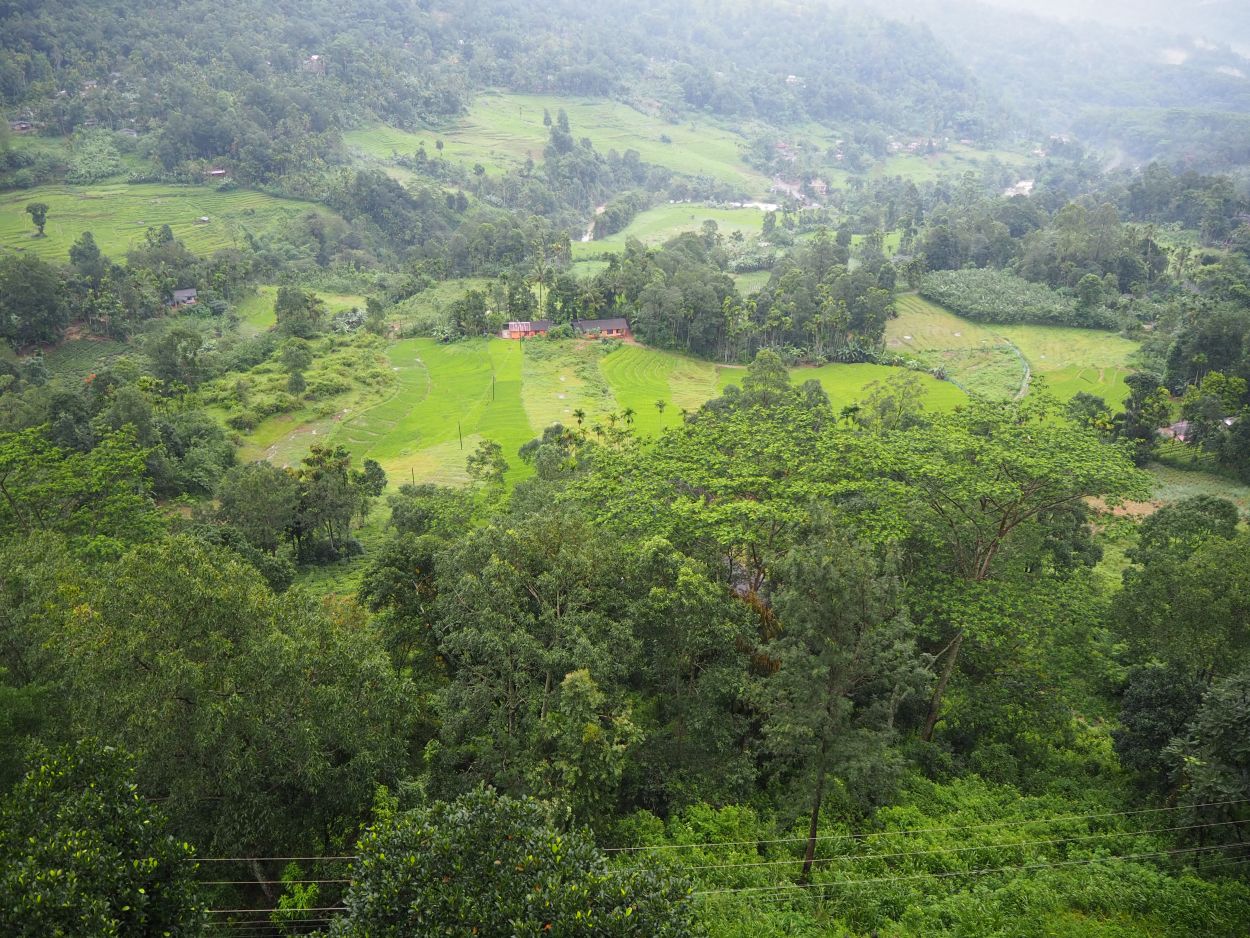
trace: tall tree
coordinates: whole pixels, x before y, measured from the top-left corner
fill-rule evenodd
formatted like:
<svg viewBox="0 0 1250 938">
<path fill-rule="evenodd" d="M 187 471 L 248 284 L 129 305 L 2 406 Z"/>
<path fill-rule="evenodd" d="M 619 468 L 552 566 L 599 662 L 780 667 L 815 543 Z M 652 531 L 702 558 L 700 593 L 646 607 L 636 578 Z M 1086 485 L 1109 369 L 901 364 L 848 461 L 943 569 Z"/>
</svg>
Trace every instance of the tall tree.
<svg viewBox="0 0 1250 938">
<path fill-rule="evenodd" d="M 797 779 L 808 789 L 809 832 L 800 879 L 807 881 L 814 860 L 817 831 L 829 772 L 837 773 L 840 783 L 861 793 L 880 789 L 888 775 L 896 709 L 910 694 L 923 693 L 930 676 L 923 656 L 917 651 L 892 564 L 828 527 L 790 552 L 778 571 L 780 583 L 774 607 L 780 634 L 761 648 L 777 669 L 759 683 L 758 702 L 764 714 L 763 735 L 765 747 L 782 762 L 792 764 Z"/>
</svg>

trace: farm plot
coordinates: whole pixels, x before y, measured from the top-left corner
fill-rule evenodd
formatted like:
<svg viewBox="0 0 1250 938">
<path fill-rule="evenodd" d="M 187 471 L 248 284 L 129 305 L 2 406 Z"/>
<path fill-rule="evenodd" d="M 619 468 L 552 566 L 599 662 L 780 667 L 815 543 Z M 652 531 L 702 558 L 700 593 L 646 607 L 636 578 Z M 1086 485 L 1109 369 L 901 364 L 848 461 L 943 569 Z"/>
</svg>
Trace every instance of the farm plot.
<svg viewBox="0 0 1250 938">
<path fill-rule="evenodd" d="M 747 235 L 758 234 L 762 228 L 763 213 L 757 208 L 726 208 L 690 203 L 679 203 L 659 206 L 638 214 L 624 230 L 604 238 L 588 242 L 575 241 L 571 244 L 573 260 L 577 261 L 623 250 L 627 240 L 632 237 L 648 245 L 662 243 L 686 231 L 698 231 L 705 221 L 715 221 L 721 236 L 727 236 L 737 230 Z"/>
<path fill-rule="evenodd" d="M 1132 370 L 1128 365 L 1138 345 L 1110 331 L 1059 326 L 983 324 L 971 322 L 911 293 L 898 299 L 899 316 L 887 325 L 887 349 L 909 354 L 931 366 L 942 366 L 950 377 L 972 392 L 998 399 L 1013 398 L 1024 385 L 1025 365 L 1029 370 L 1031 386 L 1042 385 L 1063 401 L 1082 391 L 1098 396 L 1115 406 L 1128 395 L 1124 379 Z"/>
<path fill-rule="evenodd" d="M 74 241 L 85 231 L 91 231 L 101 251 L 119 261 L 128 249 L 142 242 L 148 228 L 168 224 L 176 237 L 197 255 L 235 246 L 244 231 L 267 232 L 310 212 L 329 215 L 328 210 L 307 202 L 279 198 L 248 190 L 221 193 L 207 187 L 117 183 L 83 187 L 58 185 L 0 194 L 0 247 L 28 251 L 50 259 L 65 260 Z M 30 202 L 44 202 L 49 208 L 44 238 L 37 238 L 24 207 Z"/>
<path fill-rule="evenodd" d="M 256 292 L 240 301 L 236 307 L 240 331 L 246 335 L 255 335 L 271 328 L 275 325 L 274 306 L 278 288 L 272 285 L 259 286 Z M 325 303 L 330 316 L 355 308 L 363 309 L 365 305 L 365 297 L 358 295 L 337 294 L 314 291 Z"/>
<path fill-rule="evenodd" d="M 523 406 L 521 396 L 521 344 L 487 339 L 443 345 L 431 339 L 407 339 L 392 344 L 387 351 L 396 380 L 395 391 L 387 400 L 341 422 L 334 440 L 347 446 L 357 459 L 374 458 L 394 477 L 451 484 L 465 481 L 465 459 L 481 439 L 492 439 L 500 442 L 517 478 L 525 472 L 514 455 L 521 446 L 535 435 Z"/>
<path fill-rule="evenodd" d="M 499 441 L 512 467 L 508 478 L 519 479 L 530 471 L 517 457 L 517 450 L 553 422 L 576 427 L 578 410 L 587 428 L 613 420 L 629 423 L 637 434 L 649 436 L 681 424 L 683 410 L 693 410 L 731 383 L 741 383 L 745 368 L 725 366 L 631 344 L 610 347 L 596 342 L 535 340 L 525 342 L 485 339 L 446 344 L 425 337 L 392 342 L 385 351 L 393 379 L 383 398 L 359 396 L 336 402 L 336 412 L 294 414 L 266 421 L 250 435 L 243 456 L 293 464 L 319 438 L 347 446 L 356 459 L 375 458 L 395 480 L 457 484 L 466 481 L 465 460 L 482 439 Z M 794 381 L 818 379 L 838 407 L 861 400 L 871 385 L 901 375 L 900 369 L 871 365 L 833 365 L 792 370 Z M 920 374 L 929 408 L 949 411 L 966 397 L 956 386 Z"/>
<path fill-rule="evenodd" d="M 739 153 L 746 138 L 711 121 L 672 123 L 619 102 L 575 97 L 492 93 L 479 95 L 461 120 L 442 128 L 410 133 L 380 124 L 344 133 L 344 144 L 365 158 L 386 162 L 398 154 L 412 155 L 423 144 L 429 157 L 437 156 L 436 142 L 443 143 L 442 157 L 471 166 L 478 163 L 493 174 L 523 165 L 527 158 L 541 163 L 550 132 L 543 122 L 544 108 L 554 118 L 561 107 L 567 112 L 574 138 L 589 138 L 599 151 L 636 149 L 642 160 L 688 175 L 708 175 L 738 188 L 745 194 L 760 196 L 767 192 L 770 180 L 743 163 Z"/>
</svg>

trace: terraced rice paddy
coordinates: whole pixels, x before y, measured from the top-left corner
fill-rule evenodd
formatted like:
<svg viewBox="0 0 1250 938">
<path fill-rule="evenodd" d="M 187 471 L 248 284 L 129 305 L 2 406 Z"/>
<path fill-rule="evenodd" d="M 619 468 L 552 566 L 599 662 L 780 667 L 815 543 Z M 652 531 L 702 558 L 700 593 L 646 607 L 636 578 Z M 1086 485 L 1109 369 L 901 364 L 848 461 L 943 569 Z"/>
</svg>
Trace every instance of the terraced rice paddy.
<svg viewBox="0 0 1250 938">
<path fill-rule="evenodd" d="M 143 242 L 147 229 L 168 224 L 176 237 L 196 254 L 208 254 L 240 243 L 244 230 L 260 233 L 273 230 L 310 211 L 329 216 L 329 211 L 311 203 L 278 198 L 246 189 L 222 193 L 208 187 L 113 183 L 90 186 L 48 186 L 0 194 L 0 247 L 31 252 L 50 259 L 67 260 L 70 246 L 85 231 L 91 231 L 102 252 L 120 261 L 128 249 Z M 31 202 L 45 202 L 49 207 L 44 238 L 38 238 L 24 207 Z"/>
<path fill-rule="evenodd" d="M 1128 364 L 1138 345 L 1110 331 L 1051 326 L 978 324 L 962 318 L 913 294 L 898 298 L 899 316 L 887 325 L 887 348 L 910 355 L 931 366 L 942 366 L 950 377 L 970 391 L 999 399 L 1009 399 L 1019 393 L 1024 384 L 1027 364 L 1031 386 L 1043 386 L 1063 401 L 1083 390 L 1117 406 L 1128 393 L 1124 379 L 1132 370 Z"/>
<path fill-rule="evenodd" d="M 386 352 L 395 381 L 384 398 L 358 398 L 334 414 L 301 421 L 299 415 L 266 422 L 249 436 L 245 456 L 267 455 L 278 462 L 294 463 L 314 440 L 325 439 L 348 446 L 356 459 L 369 458 L 379 461 L 395 481 L 412 480 L 453 484 L 465 481 L 465 459 L 482 439 L 498 440 L 512 466 L 511 477 L 520 478 L 529 471 L 515 456 L 520 447 L 554 422 L 576 427 L 580 410 L 584 427 L 629 424 L 639 434 L 652 435 L 680 423 L 683 409 L 693 409 L 743 377 L 744 368 L 722 366 L 632 344 L 610 347 L 601 343 L 485 340 L 445 344 L 419 337 L 391 343 Z M 868 385 L 899 375 L 899 370 L 873 365 L 833 366 L 795 370 L 795 380 L 818 379 L 839 407 L 861 398 Z M 922 376 L 929 405 L 939 410 L 955 406 L 964 396 L 955 386 Z"/>
<path fill-rule="evenodd" d="M 411 133 L 380 125 L 349 132 L 343 136 L 348 147 L 375 160 L 388 161 L 394 153 L 411 154 L 423 143 L 429 156 L 437 156 L 436 141 L 443 141 L 442 157 L 470 166 L 479 163 L 491 173 L 522 165 L 527 158 L 541 163 L 550 132 L 543 122 L 544 108 L 555 118 L 561 107 L 567 112 L 574 138 L 589 138 L 600 152 L 636 150 L 644 161 L 690 175 L 707 175 L 739 188 L 744 194 L 761 196 L 769 190 L 769 179 L 746 165 L 739 155 L 746 138 L 712 121 L 672 123 L 619 102 L 575 97 L 490 93 L 479 96 L 463 119 L 442 129 Z"/>
</svg>

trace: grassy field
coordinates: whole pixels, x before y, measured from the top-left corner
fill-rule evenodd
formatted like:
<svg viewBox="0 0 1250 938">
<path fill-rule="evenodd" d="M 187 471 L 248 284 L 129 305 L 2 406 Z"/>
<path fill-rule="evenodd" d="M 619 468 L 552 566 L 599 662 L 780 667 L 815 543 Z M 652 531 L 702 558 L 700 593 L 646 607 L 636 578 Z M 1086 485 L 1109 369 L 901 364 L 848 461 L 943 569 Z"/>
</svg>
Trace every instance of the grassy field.
<svg viewBox="0 0 1250 938">
<path fill-rule="evenodd" d="M 554 96 L 493 93 L 479 96 L 462 119 L 446 127 L 414 134 L 381 125 L 351 131 L 343 136 L 348 147 L 374 160 L 389 160 L 394 153 L 412 154 L 423 143 L 429 156 L 437 156 L 436 141 L 444 142 L 443 157 L 471 166 L 479 162 L 491 173 L 522 165 L 528 157 L 540 163 L 550 132 L 543 122 L 544 107 L 554 118 L 561 107 L 567 112 L 574 138 L 589 138 L 599 151 L 635 149 L 644 161 L 690 175 L 708 175 L 739 188 L 744 194 L 763 195 L 769 189 L 769 180 L 740 161 L 740 147 L 745 138 L 709 120 L 673 124 L 619 102 L 600 99 Z"/>
<path fill-rule="evenodd" d="M 1019 390 L 1024 378 L 1024 362 L 1028 364 L 1034 382 L 1065 400 L 1084 390 L 1116 405 L 1128 394 L 1124 379 L 1131 370 L 1127 364 L 1137 348 L 1137 344 L 1109 331 L 1050 326 L 978 324 L 962 318 L 915 295 L 907 294 L 898 299 L 899 316 L 887 325 L 887 348 L 911 355 L 931 365 L 944 367 L 950 377 L 971 391 L 996 398 L 1012 398 Z"/>
<path fill-rule="evenodd" d="M 763 212 L 754 208 L 721 208 L 697 204 L 680 203 L 663 205 L 639 213 L 624 230 L 604 238 L 588 242 L 575 241 L 571 244 L 573 260 L 597 257 L 602 254 L 622 251 L 627 239 L 634 237 L 645 244 L 660 244 L 686 231 L 697 231 L 706 220 L 715 221 L 722 236 L 727 236 L 736 230 L 748 235 L 759 234 L 763 223 Z"/>
<path fill-rule="evenodd" d="M 274 307 L 278 287 L 273 285 L 259 286 L 256 292 L 237 304 L 236 311 L 240 321 L 240 331 L 246 335 L 254 335 L 272 328 L 275 324 Z M 326 304 L 328 312 L 332 316 L 352 308 L 364 309 L 365 305 L 365 296 L 337 294 L 314 291 Z"/>
<path fill-rule="evenodd" d="M 482 439 L 498 440 L 512 466 L 511 477 L 520 478 L 529 470 L 516 458 L 517 449 L 555 422 L 575 427 L 580 410 L 585 428 L 625 422 L 625 411 L 632 410 L 631 425 L 637 434 L 652 435 L 680 423 L 683 409 L 694 409 L 732 383 L 739 383 L 746 370 L 634 345 L 611 346 L 603 343 L 530 341 L 524 343 L 487 339 L 445 344 L 423 337 L 392 342 L 385 351 L 395 381 L 383 397 L 363 391 L 333 402 L 316 413 L 297 413 L 267 420 L 246 437 L 245 459 L 265 456 L 281 464 L 296 462 L 311 443 L 322 438 L 346 445 L 357 459 L 375 458 L 396 481 L 411 480 L 456 484 L 466 480 L 465 459 Z M 869 365 L 834 365 L 794 370 L 795 381 L 817 378 L 838 407 L 860 399 L 869 385 L 901 374 L 898 369 Z M 965 396 L 954 385 L 921 375 L 928 405 L 941 411 L 957 405 Z"/>
<path fill-rule="evenodd" d="M 0 247 L 30 251 L 50 259 L 65 260 L 72 243 L 85 231 L 91 231 L 102 252 L 120 261 L 127 250 L 142 241 L 148 228 L 168 224 L 178 238 L 199 255 L 236 245 L 244 228 L 256 232 L 268 231 L 311 211 L 328 215 L 328 210 L 306 202 L 282 199 L 248 190 L 220 193 L 207 187 L 115 183 L 89 186 L 48 186 L 0 194 Z M 37 238 L 24 207 L 31 202 L 45 202 L 49 207 L 45 238 Z M 210 219 L 205 224 L 197 221 L 202 217 Z"/>
</svg>

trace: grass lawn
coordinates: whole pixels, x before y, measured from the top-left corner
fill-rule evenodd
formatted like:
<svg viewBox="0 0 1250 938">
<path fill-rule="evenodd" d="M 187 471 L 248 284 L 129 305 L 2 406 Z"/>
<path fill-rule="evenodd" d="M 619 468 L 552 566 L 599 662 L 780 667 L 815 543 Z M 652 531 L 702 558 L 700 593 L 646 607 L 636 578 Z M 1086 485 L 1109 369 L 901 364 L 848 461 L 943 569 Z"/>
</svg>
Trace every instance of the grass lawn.
<svg viewBox="0 0 1250 938">
<path fill-rule="evenodd" d="M 71 244 L 85 231 L 91 231 L 102 251 L 119 262 L 128 249 L 142 242 L 147 228 L 167 224 L 189 249 L 201 255 L 238 244 L 244 229 L 256 232 L 270 231 L 309 211 L 329 215 L 329 211 L 312 203 L 283 199 L 248 190 L 220 193 L 208 187 L 147 184 L 106 183 L 87 186 L 47 186 L 0 194 L 0 246 L 33 252 L 49 259 L 66 260 Z M 31 202 L 45 202 L 49 207 L 45 238 L 37 238 L 24 207 Z M 202 217 L 210 219 L 204 224 L 197 220 Z"/>
<path fill-rule="evenodd" d="M 1082 391 L 1102 397 L 1110 404 L 1117 405 L 1128 393 L 1123 379 L 1132 371 L 1128 364 L 1138 344 L 1109 331 L 1056 326 L 979 324 L 962 318 L 913 294 L 904 294 L 897 301 L 899 315 L 887 325 L 887 348 L 911 355 L 931 365 L 944 367 L 949 376 L 971 391 L 1000 399 L 1012 398 L 1019 390 L 1024 374 L 1023 361 L 1028 361 L 1034 385 L 1043 386 L 1063 401 Z"/>
<path fill-rule="evenodd" d="M 245 335 L 255 335 L 275 326 L 274 307 L 278 287 L 273 285 L 265 285 L 257 288 L 255 293 L 245 298 L 237 304 L 236 311 L 240 322 L 239 329 Z M 365 296 L 337 294 L 314 291 L 325 302 L 330 316 L 355 308 L 361 309 L 365 308 Z"/>
<path fill-rule="evenodd" d="M 623 251 L 627 238 L 635 238 L 646 244 L 660 244 L 686 231 L 697 231 L 706 220 L 715 221 L 722 236 L 727 236 L 737 230 L 749 235 L 759 233 L 763 223 L 763 212 L 754 208 L 721 208 L 699 204 L 679 203 L 658 206 L 638 214 L 624 230 L 604 238 L 588 242 L 576 241 L 571 244 L 573 260 L 578 261 L 603 254 Z"/>
</svg>

